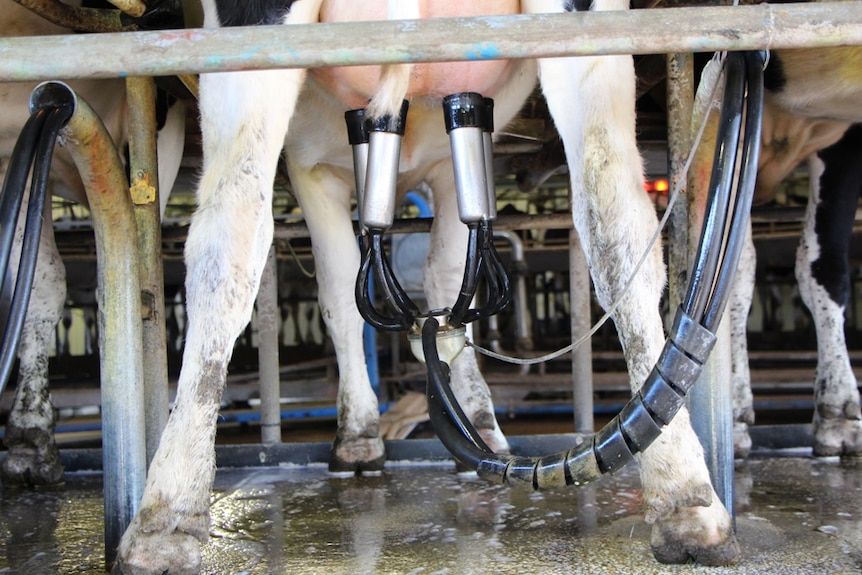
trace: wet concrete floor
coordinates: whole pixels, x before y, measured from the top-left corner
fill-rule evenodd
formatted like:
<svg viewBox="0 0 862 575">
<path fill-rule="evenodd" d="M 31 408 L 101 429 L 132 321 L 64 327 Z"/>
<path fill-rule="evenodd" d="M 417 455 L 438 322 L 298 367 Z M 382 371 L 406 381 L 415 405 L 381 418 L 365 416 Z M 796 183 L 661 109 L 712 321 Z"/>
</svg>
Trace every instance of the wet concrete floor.
<svg viewBox="0 0 862 575">
<path fill-rule="evenodd" d="M 341 574 L 630 574 L 862 574 L 862 461 L 816 460 L 808 449 L 761 453 L 735 470 L 737 530 L 744 551 L 737 565 L 725 568 L 658 565 L 649 551 L 649 527 L 643 523 L 637 470 L 631 466 L 588 487 L 536 493 L 492 485 L 471 475 L 458 475 L 451 463 L 392 463 L 378 476 L 342 478 L 330 476 L 322 464 L 219 469 L 212 497 L 211 541 L 205 547 L 202 573 L 222 575 Z M 3 492 L 0 496 L 0 573 L 30 575 L 98 574 L 103 572 L 103 512 L 100 474 L 71 472 L 62 490 L 36 492 Z"/>
</svg>

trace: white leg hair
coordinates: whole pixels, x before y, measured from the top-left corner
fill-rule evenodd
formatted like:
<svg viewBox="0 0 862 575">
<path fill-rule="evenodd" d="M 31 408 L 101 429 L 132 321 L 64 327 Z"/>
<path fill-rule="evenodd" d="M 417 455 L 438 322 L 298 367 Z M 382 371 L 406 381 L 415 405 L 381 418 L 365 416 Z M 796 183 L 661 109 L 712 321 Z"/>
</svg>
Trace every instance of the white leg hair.
<svg viewBox="0 0 862 575">
<path fill-rule="evenodd" d="M 813 316 L 817 338 L 818 357 L 814 382 L 814 454 L 824 456 L 858 454 L 862 448 L 862 425 L 860 413 L 860 397 L 856 380 L 849 358 L 844 332 L 844 320 L 845 308 L 834 301 L 825 288 L 812 276 L 812 263 L 819 259 L 821 250 L 815 230 L 817 206 L 820 202 L 820 178 L 824 170 L 824 163 L 814 153 L 809 159 L 810 194 L 804 222 L 803 236 L 797 250 L 795 271 L 801 297 Z"/>
<path fill-rule="evenodd" d="M 290 163 L 290 177 L 311 235 L 316 272 L 320 310 L 335 348 L 339 368 L 338 407 L 338 429 L 330 460 L 330 469 L 335 472 L 376 471 L 382 467 L 385 455 L 382 441 L 379 436 L 379 417 L 378 400 L 371 386 L 366 367 L 363 343 L 364 322 L 355 302 L 354 287 L 360 261 L 359 251 L 351 220 L 350 205 L 352 184 L 334 175 L 328 166 L 303 168 Z"/>
</svg>

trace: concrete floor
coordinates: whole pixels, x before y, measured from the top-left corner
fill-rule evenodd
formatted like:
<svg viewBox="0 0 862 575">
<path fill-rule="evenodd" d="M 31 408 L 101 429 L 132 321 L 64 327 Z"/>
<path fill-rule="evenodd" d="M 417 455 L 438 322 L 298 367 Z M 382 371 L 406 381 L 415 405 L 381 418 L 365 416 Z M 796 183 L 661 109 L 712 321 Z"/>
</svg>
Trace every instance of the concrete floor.
<svg viewBox="0 0 862 575">
<path fill-rule="evenodd" d="M 205 548 L 202 573 L 219 575 L 340 574 L 615 574 L 862 574 L 862 461 L 816 460 L 807 449 L 761 451 L 735 471 L 737 528 L 744 553 L 733 568 L 657 565 L 649 551 L 649 527 L 643 523 L 637 471 L 631 466 L 586 488 L 534 493 L 491 485 L 473 476 L 456 474 L 453 465 L 441 461 L 393 462 L 380 476 L 345 478 L 331 477 L 322 464 L 219 469 L 213 494 L 211 540 Z M 98 473 L 71 472 L 63 489 L 38 492 L 3 492 L 0 498 L 0 573 L 28 575 L 98 574 L 103 572 L 103 531 L 101 477 Z"/>
</svg>

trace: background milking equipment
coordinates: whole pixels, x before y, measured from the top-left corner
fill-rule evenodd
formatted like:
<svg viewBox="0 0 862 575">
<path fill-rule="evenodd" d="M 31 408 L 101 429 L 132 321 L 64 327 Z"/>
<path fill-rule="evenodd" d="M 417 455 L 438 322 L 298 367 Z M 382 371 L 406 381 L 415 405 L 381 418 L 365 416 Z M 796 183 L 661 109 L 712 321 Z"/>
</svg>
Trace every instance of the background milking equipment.
<svg viewBox="0 0 862 575">
<path fill-rule="evenodd" d="M 397 121 L 387 117 L 366 124 L 370 137 L 364 142 L 352 138 L 358 190 L 360 171 L 367 167 L 360 204 L 363 256 L 356 288 L 357 303 L 365 320 L 382 330 L 410 329 L 411 348 L 428 369 L 427 397 L 430 419 L 440 440 L 462 465 L 476 470 L 480 476 L 499 483 L 530 486 L 534 489 L 586 484 L 629 463 L 637 453 L 649 447 L 685 403 L 686 395 L 698 378 L 714 344 L 719 323 L 730 292 L 748 220 L 758 161 L 762 110 L 764 53 L 758 52 L 730 52 L 725 62 L 726 82 L 704 222 L 688 289 L 657 363 L 642 386 L 617 416 L 590 439 L 566 451 L 544 457 L 527 457 L 493 453 L 464 414 L 449 385 L 449 364 L 465 346 L 465 323 L 501 311 L 509 301 L 509 282 L 493 246 L 491 227 L 495 214 L 490 149 L 491 101 L 471 92 L 445 97 L 443 107 L 453 155 L 459 215 L 470 231 L 464 278 L 459 296 L 452 308 L 421 313 L 400 288 L 383 250 L 381 236 L 392 223 L 400 137 L 403 133 L 407 103 Z M 383 284 L 384 311 L 378 311 L 368 296 L 368 279 L 373 270 L 375 279 Z M 481 276 L 486 281 L 485 305 L 470 309 Z M 371 126 L 396 129 L 375 131 Z"/>
</svg>

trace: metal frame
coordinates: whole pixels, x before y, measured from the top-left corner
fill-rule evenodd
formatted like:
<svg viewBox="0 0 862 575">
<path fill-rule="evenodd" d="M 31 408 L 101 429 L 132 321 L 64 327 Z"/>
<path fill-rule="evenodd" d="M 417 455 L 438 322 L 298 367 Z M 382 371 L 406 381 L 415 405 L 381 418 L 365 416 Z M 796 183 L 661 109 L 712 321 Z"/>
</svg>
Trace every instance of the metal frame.
<svg viewBox="0 0 862 575">
<path fill-rule="evenodd" d="M 158 32 L 131 32 L 90 35 L 7 38 L 0 40 L 0 81 L 147 76 L 275 68 L 306 68 L 388 63 L 504 59 L 589 55 L 634 54 L 807 47 L 829 47 L 862 43 L 862 6 L 858 1 L 822 3 L 654 9 L 623 12 L 572 13 L 438 19 L 415 21 L 390 21 L 214 29 L 193 29 Z"/>
<path fill-rule="evenodd" d="M 135 32 L 0 39 L 0 82 L 76 78 L 109 78 L 273 68 L 314 67 L 388 63 L 548 57 L 584 55 L 629 54 L 806 47 L 827 47 L 862 43 L 862 2 L 834 2 L 801 5 L 676 8 L 638 11 L 460 18 L 406 22 L 397 21 L 329 24 L 157 32 Z M 127 301 L 121 314 L 135 315 L 139 301 Z M 140 470 L 115 472 L 136 483 Z M 117 488 L 116 477 L 106 470 L 105 487 Z M 137 334 L 130 334 L 130 346 L 141 346 Z M 139 363 L 140 353 L 123 353 L 127 357 Z M 98 209 L 94 211 L 94 224 L 99 221 Z M 126 424 L 120 420 L 118 430 Z"/>
</svg>

